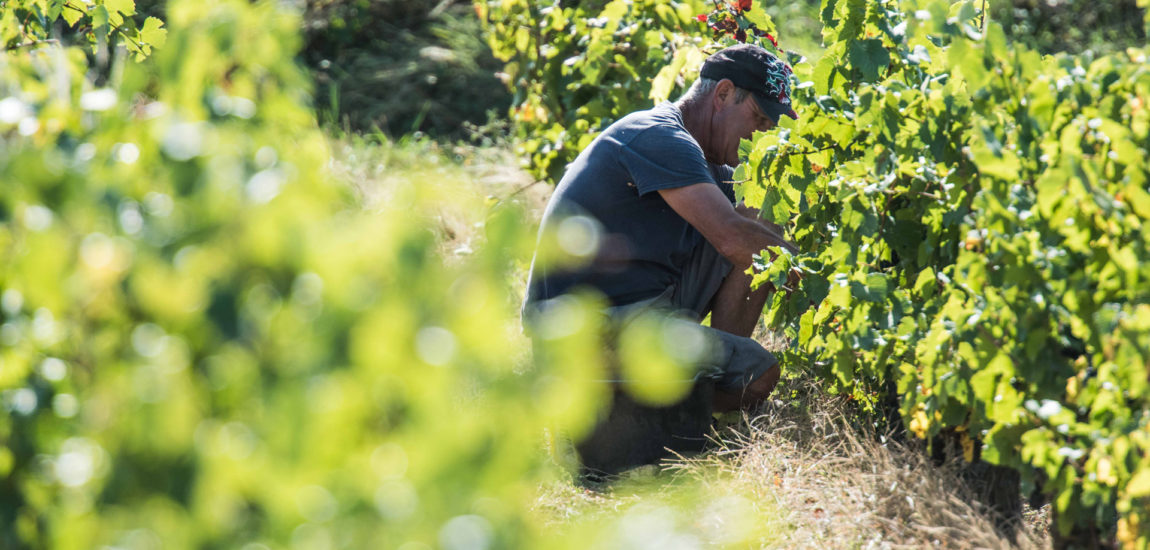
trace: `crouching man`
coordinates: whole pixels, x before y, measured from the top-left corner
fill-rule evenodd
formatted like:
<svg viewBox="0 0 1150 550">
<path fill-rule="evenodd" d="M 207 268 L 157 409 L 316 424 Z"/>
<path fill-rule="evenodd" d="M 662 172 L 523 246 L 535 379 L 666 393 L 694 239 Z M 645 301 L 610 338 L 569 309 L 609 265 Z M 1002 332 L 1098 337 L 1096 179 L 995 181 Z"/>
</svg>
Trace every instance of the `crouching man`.
<svg viewBox="0 0 1150 550">
<path fill-rule="evenodd" d="M 640 308 L 671 311 L 697 325 L 709 312 L 711 327 L 702 327 L 716 353 L 710 353 L 699 368 L 714 380 L 713 410 L 722 412 L 751 406 L 769 396 L 781 374 L 777 359 L 751 338 L 770 290 L 766 285 L 752 293 L 747 271 L 753 256 L 772 246 L 797 251 L 773 225 L 758 219 L 756 211 L 736 205 L 731 179 L 741 140 L 775 128 L 783 115 L 798 119 L 790 101 L 791 68 L 759 46 L 744 44 L 724 49 L 704 61 L 699 78 L 679 100 L 627 115 L 604 131 L 568 167 L 545 211 L 540 232 L 541 237 L 575 215 L 594 223 L 599 233 L 598 248 L 589 261 L 575 268 L 546 265 L 536 253 L 529 279 L 523 314 L 527 322 L 552 299 L 580 288 L 592 288 L 607 298 L 611 317 L 630 315 Z"/>
</svg>

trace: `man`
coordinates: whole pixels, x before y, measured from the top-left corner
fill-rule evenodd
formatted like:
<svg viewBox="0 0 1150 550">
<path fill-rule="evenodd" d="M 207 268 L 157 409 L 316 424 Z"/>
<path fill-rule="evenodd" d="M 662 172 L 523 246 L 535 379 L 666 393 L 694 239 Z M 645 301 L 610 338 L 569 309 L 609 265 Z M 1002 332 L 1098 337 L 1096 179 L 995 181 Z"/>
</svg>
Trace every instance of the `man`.
<svg viewBox="0 0 1150 550">
<path fill-rule="evenodd" d="M 715 350 L 700 367 L 715 379 L 714 410 L 721 412 L 749 406 L 769 396 L 781 373 L 776 358 L 751 338 L 770 289 L 750 290 L 750 276 L 744 274 L 756 253 L 773 246 L 796 251 L 775 228 L 758 219 L 755 210 L 736 205 L 731 180 L 740 141 L 776 127 L 782 115 L 798 119 L 790 104 L 790 67 L 757 45 L 740 44 L 711 55 L 702 66 L 699 79 L 676 103 L 663 103 L 650 110 L 630 114 L 609 127 L 588 146 L 568 168 L 545 210 L 540 235 L 559 232 L 574 218 L 595 237 L 589 261 L 577 267 L 552 266 L 535 254 L 523 311 L 527 322 L 552 299 L 585 286 L 601 292 L 610 303 L 612 317 L 620 317 L 645 307 L 665 308 L 685 313 L 696 324 L 711 313 L 711 327 L 705 330 Z"/>
</svg>

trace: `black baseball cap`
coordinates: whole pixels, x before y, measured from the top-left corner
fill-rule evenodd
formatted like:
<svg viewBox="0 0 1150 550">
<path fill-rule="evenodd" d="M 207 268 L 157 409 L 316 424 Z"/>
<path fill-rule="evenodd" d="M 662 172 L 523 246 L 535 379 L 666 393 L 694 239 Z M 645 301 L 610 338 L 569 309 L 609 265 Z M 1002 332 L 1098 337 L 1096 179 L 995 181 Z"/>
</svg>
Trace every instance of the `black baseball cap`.
<svg viewBox="0 0 1150 550">
<path fill-rule="evenodd" d="M 783 115 L 798 119 L 797 113 L 793 110 L 791 102 L 791 80 L 792 70 L 786 63 L 757 45 L 749 44 L 739 44 L 724 49 L 712 55 L 705 60 L 700 71 L 700 77 L 716 80 L 729 79 L 737 87 L 750 91 L 760 108 L 777 123 Z"/>
</svg>

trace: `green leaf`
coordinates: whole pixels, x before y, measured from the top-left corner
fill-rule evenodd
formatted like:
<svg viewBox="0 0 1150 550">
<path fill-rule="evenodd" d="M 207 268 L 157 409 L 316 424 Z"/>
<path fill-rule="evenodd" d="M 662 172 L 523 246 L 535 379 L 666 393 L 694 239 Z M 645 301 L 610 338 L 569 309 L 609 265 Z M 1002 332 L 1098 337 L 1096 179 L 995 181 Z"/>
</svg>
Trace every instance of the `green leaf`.
<svg viewBox="0 0 1150 550">
<path fill-rule="evenodd" d="M 85 16 L 87 7 L 86 4 L 78 3 L 76 4 L 68 4 L 68 7 L 65 7 L 61 13 L 61 15 L 68 24 L 70 26 L 75 26 L 77 22 Z"/>
<path fill-rule="evenodd" d="M 1150 465 L 1143 465 L 1130 479 L 1126 486 L 1126 493 L 1131 498 L 1140 498 L 1150 496 Z"/>
<path fill-rule="evenodd" d="M 836 240 L 829 247 L 824 254 L 830 256 L 823 258 L 830 263 L 842 264 L 854 261 L 850 259 L 856 251 L 847 243 L 841 240 Z"/>
<path fill-rule="evenodd" d="M 1064 196 L 1069 176 L 1062 170 L 1056 172 L 1052 170 L 1048 170 L 1038 181 L 1036 185 L 1037 189 L 1037 200 L 1040 212 L 1045 216 L 1049 217 L 1053 215 L 1055 209 L 1059 204 Z"/>
<path fill-rule="evenodd" d="M 866 286 L 868 298 L 873 301 L 885 301 L 888 296 L 889 287 L 886 276 L 881 273 L 869 273 L 866 279 Z"/>
<path fill-rule="evenodd" d="M 766 194 L 764 201 L 764 206 L 762 210 L 769 211 L 772 220 L 787 220 L 797 205 L 790 201 L 787 195 L 781 192 L 778 186 L 771 188 Z"/>
<path fill-rule="evenodd" d="M 845 284 L 845 281 L 833 281 L 826 302 L 835 307 L 844 309 L 849 307 L 851 302 L 851 289 L 849 284 Z"/>
<path fill-rule="evenodd" d="M 978 12 L 970 0 L 962 0 L 951 5 L 950 11 L 951 17 L 957 20 L 958 23 L 968 23 L 973 20 Z"/>
<path fill-rule="evenodd" d="M 758 29 L 773 35 L 777 34 L 777 30 L 770 15 L 763 9 L 753 9 L 748 11 L 743 12 L 743 16 Z"/>
<path fill-rule="evenodd" d="M 821 3 L 820 18 L 824 26 L 831 27 L 835 26 L 838 22 L 834 18 L 836 7 L 839 0 L 822 0 Z"/>
<path fill-rule="evenodd" d="M 808 342 L 813 334 L 813 320 L 816 312 L 812 309 L 808 309 L 802 316 L 800 319 L 799 342 L 801 344 Z"/>
<path fill-rule="evenodd" d="M 954 67 L 955 65 L 969 85 L 972 92 L 985 86 L 990 78 L 984 63 L 982 47 L 971 45 L 967 38 L 958 38 L 952 44 L 948 53 L 948 58 Z"/>
<path fill-rule="evenodd" d="M 109 13 L 106 7 L 102 6 L 98 6 L 92 10 L 91 15 L 93 28 L 98 29 L 105 28 L 104 30 L 105 36 L 107 31 L 106 28 L 109 22 Z"/>
<path fill-rule="evenodd" d="M 837 59 L 827 54 L 817 62 L 812 73 L 812 80 L 815 86 L 816 93 L 826 96 L 835 88 L 835 78 L 839 71 L 839 64 Z"/>
<path fill-rule="evenodd" d="M 993 397 L 990 402 L 989 411 L 989 418 L 999 424 L 1012 424 L 1015 420 L 1015 413 L 1021 405 L 1024 399 L 1023 395 L 1013 388 L 1008 377 L 1004 376 L 1000 378 Z M 1013 365 L 1009 368 L 1013 371 Z"/>
<path fill-rule="evenodd" d="M 830 318 L 835 309 L 835 308 L 828 300 L 819 306 L 812 320 L 813 325 L 818 325 L 820 326 Z"/>
<path fill-rule="evenodd" d="M 872 82 L 879 80 L 882 73 L 889 67 L 891 60 L 889 52 L 884 46 L 882 40 L 877 39 L 855 40 L 849 47 L 849 60 L 852 66 L 861 72 L 865 81 Z"/>
<path fill-rule="evenodd" d="M 838 381 L 843 387 L 847 387 L 854 379 L 854 364 L 855 366 L 854 356 L 849 349 L 839 350 L 835 357 L 834 366 L 834 372 Z"/>
<path fill-rule="evenodd" d="M 163 22 L 155 17 L 148 17 L 145 21 L 143 28 L 139 32 L 140 41 L 154 47 L 160 47 L 165 43 L 167 35 L 167 30 L 163 28 Z"/>
<path fill-rule="evenodd" d="M 1009 355 L 999 352 L 990 362 L 972 377 L 971 384 L 977 398 L 985 403 L 989 407 L 994 404 L 997 398 L 1000 402 L 1008 397 L 1012 399 L 1010 405 L 1015 405 L 1013 399 L 1019 398 L 1010 386 L 1008 377 L 1014 370 L 1014 365 Z"/>
<path fill-rule="evenodd" d="M 1126 199 L 1133 211 L 1144 220 L 1150 220 L 1150 193 L 1138 186 L 1139 185 L 1130 184 L 1125 187 Z"/>
<path fill-rule="evenodd" d="M 104 7 L 108 10 L 109 18 L 109 22 L 114 26 L 121 26 L 124 22 L 124 18 L 135 14 L 135 7 L 134 0 L 104 0 Z"/>
<path fill-rule="evenodd" d="M 838 41 L 848 41 L 853 40 L 863 34 L 865 23 L 868 0 L 847 0 L 845 8 L 845 20 L 841 29 L 838 35 Z"/>
<path fill-rule="evenodd" d="M 843 221 L 844 227 L 857 232 L 861 236 L 869 236 L 874 234 L 878 228 L 878 222 L 877 217 L 871 209 L 856 197 L 844 205 L 843 214 Z"/>
<path fill-rule="evenodd" d="M 927 267 L 919 273 L 915 283 L 914 290 L 919 295 L 924 298 L 928 298 L 933 295 L 937 282 L 934 270 L 933 268 Z"/>
<path fill-rule="evenodd" d="M 674 54 L 673 61 L 662 68 L 652 81 L 649 97 L 656 103 L 660 103 L 668 99 L 678 76 L 685 63 L 685 56 L 682 49 Z"/>
<path fill-rule="evenodd" d="M 820 274 L 808 272 L 802 282 L 801 286 L 805 291 L 810 304 L 819 304 L 825 299 L 829 292 L 830 284 L 828 280 Z"/>
<path fill-rule="evenodd" d="M 134 0 L 104 0 L 103 4 L 108 10 L 120 13 L 124 15 L 134 15 L 136 12 L 135 4 Z"/>
<path fill-rule="evenodd" d="M 973 148 L 974 152 L 974 160 L 982 174 L 995 177 L 1001 180 L 1010 182 L 1017 181 L 1020 175 L 1021 163 L 1013 151 L 1004 148 L 997 154 L 984 147 Z"/>
</svg>

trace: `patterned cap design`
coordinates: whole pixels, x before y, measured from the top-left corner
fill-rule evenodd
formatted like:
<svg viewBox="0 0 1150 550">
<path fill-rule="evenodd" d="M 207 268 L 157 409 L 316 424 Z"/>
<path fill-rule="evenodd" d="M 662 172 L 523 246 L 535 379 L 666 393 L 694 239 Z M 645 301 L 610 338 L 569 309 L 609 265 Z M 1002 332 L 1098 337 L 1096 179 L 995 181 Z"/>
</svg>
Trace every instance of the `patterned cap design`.
<svg viewBox="0 0 1150 550">
<path fill-rule="evenodd" d="M 751 44 L 739 44 L 722 50 L 709 57 L 703 64 L 700 75 L 705 78 L 716 80 L 729 79 L 737 87 L 751 91 L 761 109 L 777 123 L 783 114 L 797 120 L 797 113 L 793 110 L 791 100 L 793 71 L 787 64 L 761 47 Z"/>
</svg>

